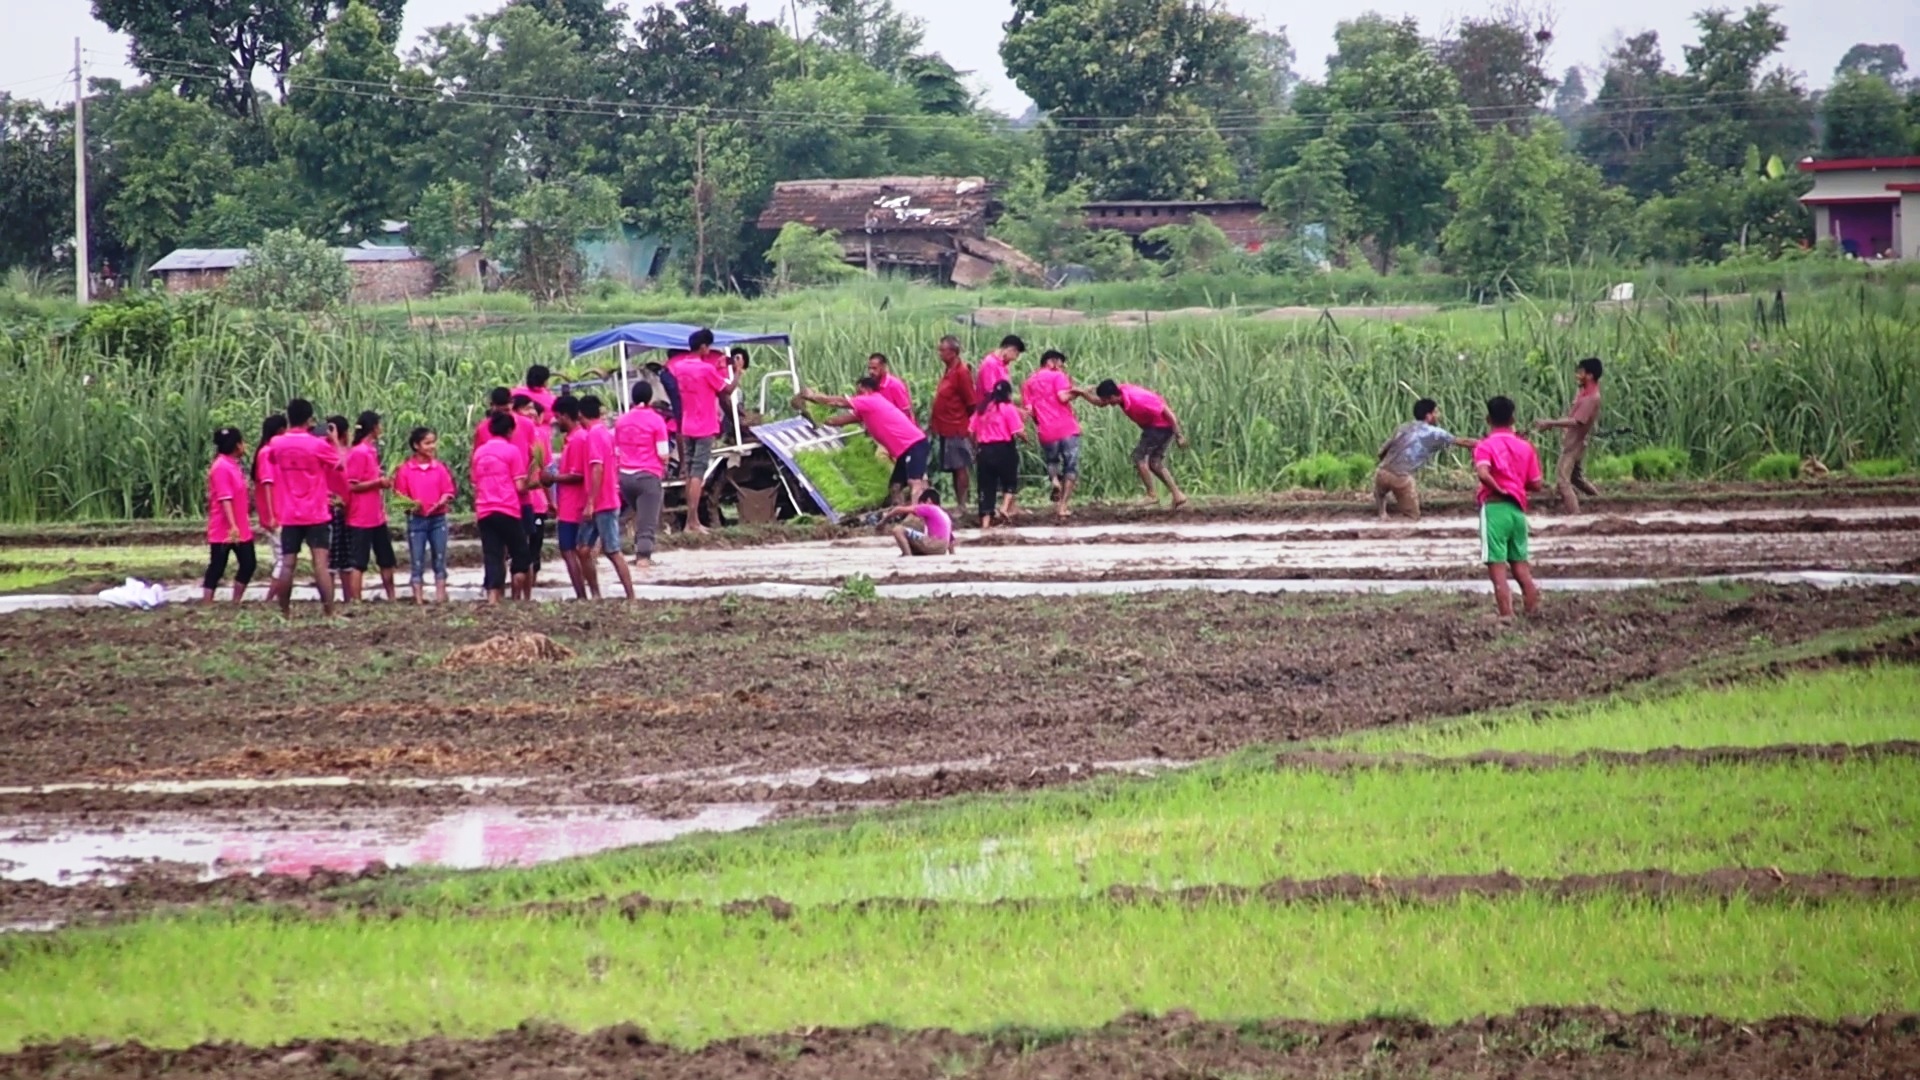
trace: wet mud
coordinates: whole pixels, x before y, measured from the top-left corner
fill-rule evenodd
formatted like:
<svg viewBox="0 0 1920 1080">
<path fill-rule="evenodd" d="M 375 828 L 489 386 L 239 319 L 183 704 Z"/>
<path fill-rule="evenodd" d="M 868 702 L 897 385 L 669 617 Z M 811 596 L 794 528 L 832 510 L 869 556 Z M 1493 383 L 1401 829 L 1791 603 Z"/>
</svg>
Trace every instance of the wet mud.
<svg viewBox="0 0 1920 1080">
<path fill-rule="evenodd" d="M 416 1080 L 502 1080 L 509 1077 L 568 1077 L 577 1080 L 818 1080 L 856 1076 L 869 1080 L 1047 1080 L 1078 1076 L 1162 1080 L 1251 1077 L 1285 1080 L 1412 1077 L 1487 1080 L 1756 1080 L 1790 1077 L 1811 1080 L 1906 1080 L 1920 1073 L 1920 1015 L 1891 1014 L 1833 1022 L 1797 1017 L 1741 1020 L 1582 1008 L 1538 1007 L 1444 1026 L 1395 1016 L 1329 1024 L 1275 1019 L 1231 1024 L 1203 1021 L 1186 1012 L 1128 1016 L 1099 1029 L 1075 1032 L 1011 1029 L 984 1036 L 941 1029 L 814 1029 L 716 1042 L 692 1051 L 651 1040 L 632 1023 L 585 1033 L 534 1021 L 482 1040 L 435 1037 L 390 1046 L 355 1040 L 311 1040 L 261 1048 L 228 1043 L 168 1049 L 71 1041 L 0 1056 L 0 1074 L 24 1077 L 268 1077 L 277 1080 L 335 1080 L 343 1075 Z"/>
</svg>

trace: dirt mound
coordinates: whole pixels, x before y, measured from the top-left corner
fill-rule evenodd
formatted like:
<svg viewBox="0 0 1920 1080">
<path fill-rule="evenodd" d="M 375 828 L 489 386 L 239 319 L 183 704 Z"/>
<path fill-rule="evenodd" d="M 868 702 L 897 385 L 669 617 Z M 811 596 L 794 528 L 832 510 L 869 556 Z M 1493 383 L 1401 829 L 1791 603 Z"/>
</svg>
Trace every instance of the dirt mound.
<svg viewBox="0 0 1920 1080">
<path fill-rule="evenodd" d="M 561 662 L 573 658 L 574 652 L 539 633 L 496 635 L 476 644 L 459 647 L 451 651 L 441 663 L 448 669 L 461 669 L 469 667 Z"/>
<path fill-rule="evenodd" d="M 267 1047 L 212 1042 L 178 1050 L 69 1041 L 0 1056 L 0 1075 L 142 1077 L 157 1075 L 209 1078 L 271 1076 L 294 1080 L 329 1080 L 346 1075 L 459 1077 L 474 1080 L 530 1076 L 678 1080 L 844 1077 L 901 1080 L 963 1075 L 981 1080 L 1038 1080 L 1049 1077 L 1180 1078 L 1242 1076 L 1296 1078 L 1413 1076 L 1529 1080 L 1596 1080 L 1628 1076 L 1643 1080 L 1723 1080 L 1730 1077 L 1885 1078 L 1920 1076 L 1920 1015 L 1895 1014 L 1833 1022 L 1794 1017 L 1739 1021 L 1648 1012 L 1629 1014 L 1595 1008 L 1532 1007 L 1509 1015 L 1438 1025 L 1407 1017 L 1382 1017 L 1331 1024 L 1275 1019 L 1229 1024 L 1199 1020 L 1185 1011 L 1125 1017 L 1102 1028 L 1072 1032 L 1013 1029 L 977 1036 L 941 1029 L 905 1030 L 878 1025 L 730 1039 L 687 1051 L 653 1040 L 639 1026 L 624 1024 L 584 1034 L 538 1021 L 483 1039 L 426 1038 L 393 1046 L 357 1040 L 305 1040 Z"/>
<path fill-rule="evenodd" d="M 979 327 L 994 327 L 1016 325 L 1049 327 L 1078 325 L 1088 321 L 1087 313 L 1071 309 L 1045 308 L 983 307 L 955 318 L 963 324 Z"/>
</svg>

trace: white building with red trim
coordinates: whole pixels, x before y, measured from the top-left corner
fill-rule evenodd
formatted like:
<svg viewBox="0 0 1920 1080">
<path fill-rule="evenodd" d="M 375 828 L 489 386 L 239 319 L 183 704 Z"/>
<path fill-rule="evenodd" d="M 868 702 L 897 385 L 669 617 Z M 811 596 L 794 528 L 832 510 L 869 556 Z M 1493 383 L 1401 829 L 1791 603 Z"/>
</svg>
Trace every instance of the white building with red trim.
<svg viewBox="0 0 1920 1080">
<path fill-rule="evenodd" d="M 1826 160 L 1804 159 L 1797 168 L 1813 177 L 1813 188 L 1799 200 L 1813 212 L 1815 239 L 1833 239 L 1845 253 L 1863 259 L 1920 259 L 1920 156 Z"/>
</svg>

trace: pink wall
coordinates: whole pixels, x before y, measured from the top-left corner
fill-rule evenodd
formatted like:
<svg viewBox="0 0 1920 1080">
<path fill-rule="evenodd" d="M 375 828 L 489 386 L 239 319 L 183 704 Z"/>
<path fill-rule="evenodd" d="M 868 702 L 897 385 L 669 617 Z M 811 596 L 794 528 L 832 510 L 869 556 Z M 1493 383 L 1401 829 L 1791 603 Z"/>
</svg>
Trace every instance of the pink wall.
<svg viewBox="0 0 1920 1080">
<path fill-rule="evenodd" d="M 1831 234 L 1847 252 L 1862 258 L 1875 258 L 1893 247 L 1893 218 L 1896 201 L 1861 203 L 1835 203 L 1829 207 Z"/>
</svg>

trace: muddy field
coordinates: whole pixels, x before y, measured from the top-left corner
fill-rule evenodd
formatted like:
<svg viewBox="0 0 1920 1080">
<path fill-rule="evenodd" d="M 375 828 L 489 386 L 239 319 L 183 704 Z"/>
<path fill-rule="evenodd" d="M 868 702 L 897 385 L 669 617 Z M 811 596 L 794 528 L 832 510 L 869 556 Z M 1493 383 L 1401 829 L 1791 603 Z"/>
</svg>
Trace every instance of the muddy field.
<svg viewBox="0 0 1920 1080">
<path fill-rule="evenodd" d="M 1836 1023 L 1789 1018 L 1743 1022 L 1648 1013 L 1628 1015 L 1597 1009 L 1535 1008 L 1443 1027 L 1392 1017 L 1332 1025 L 1289 1022 L 1208 1023 L 1186 1014 L 1124 1019 L 1099 1030 L 1075 1035 L 1014 1030 L 986 1038 L 941 1030 L 832 1029 L 723 1041 L 691 1053 L 651 1041 L 639 1027 L 625 1025 L 582 1034 L 535 1022 L 484 1040 L 426 1039 L 397 1046 L 328 1039 L 261 1048 L 225 1044 L 164 1051 L 128 1045 L 58 1044 L 0 1056 L 0 1073 L 26 1077 L 260 1077 L 325 1080 L 345 1076 L 483 1079 L 530 1076 L 688 1080 L 814 1080 L 854 1076 L 876 1080 L 932 1080 L 959 1075 L 996 1080 L 1034 1080 L 1073 1076 L 1184 1080 L 1213 1077 L 1328 1078 L 1460 1077 L 1511 1080 L 1846 1078 L 1850 1080 L 1902 1080 L 1920 1074 L 1920 1016 L 1891 1014 Z"/>
</svg>

